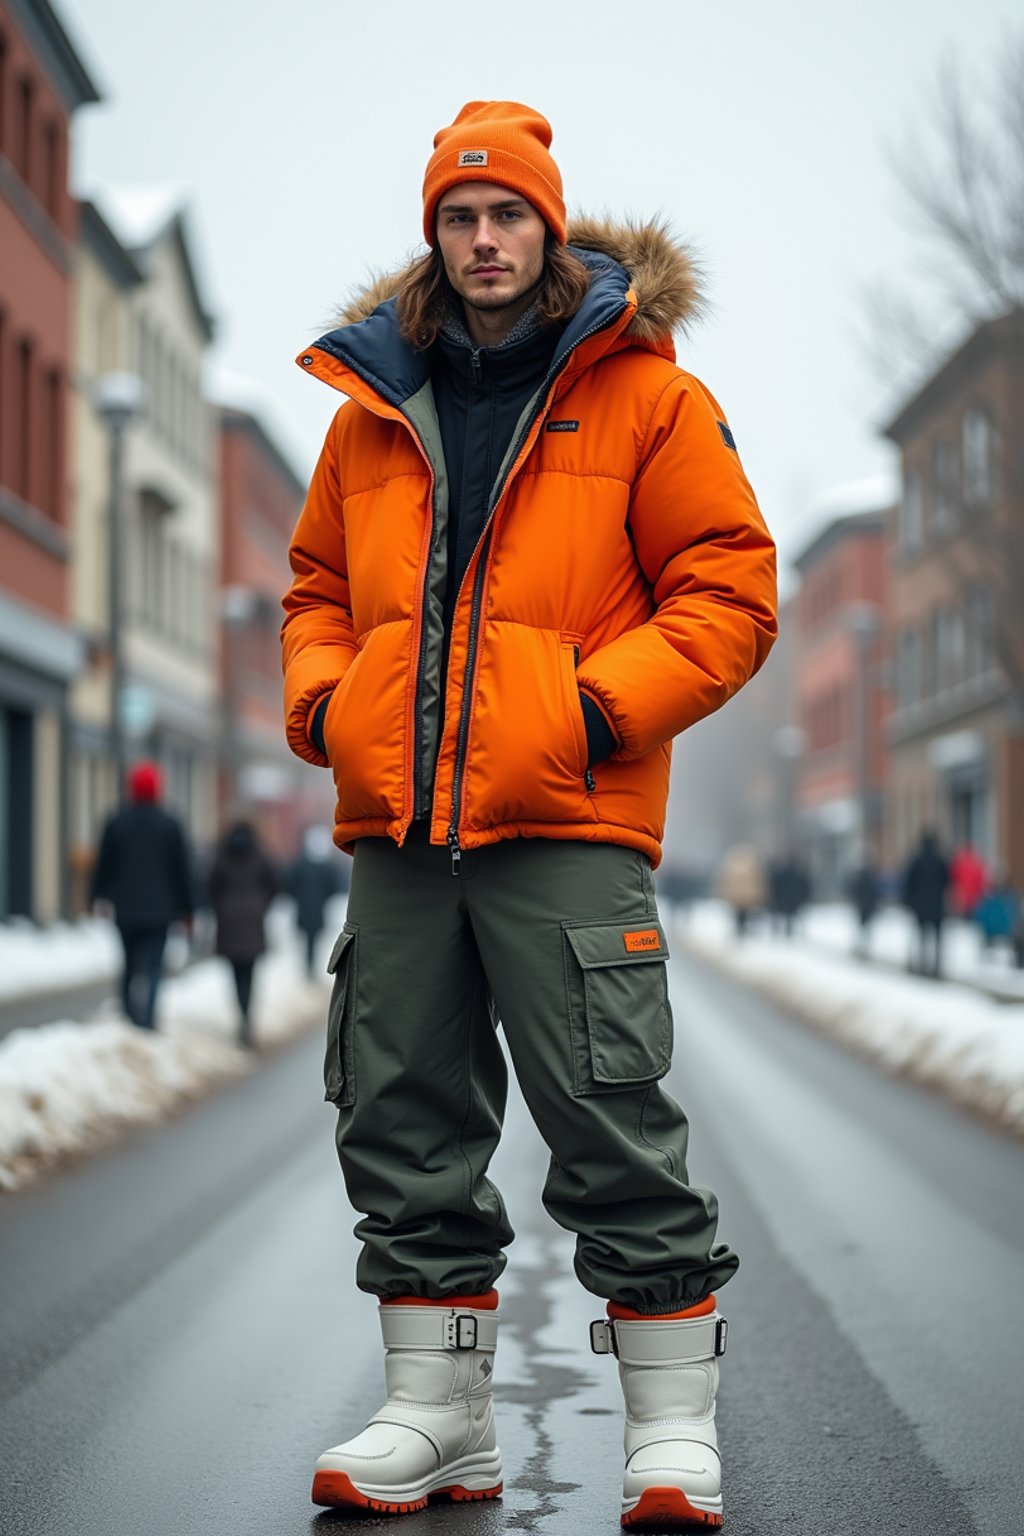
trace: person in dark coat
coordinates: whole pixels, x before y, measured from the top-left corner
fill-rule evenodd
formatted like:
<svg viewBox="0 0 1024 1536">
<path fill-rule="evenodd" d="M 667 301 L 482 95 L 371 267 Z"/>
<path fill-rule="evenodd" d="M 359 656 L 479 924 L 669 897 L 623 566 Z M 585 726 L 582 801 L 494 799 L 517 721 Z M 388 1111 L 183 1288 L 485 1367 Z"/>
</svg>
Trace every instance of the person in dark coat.
<svg viewBox="0 0 1024 1536">
<path fill-rule="evenodd" d="M 208 890 L 216 921 L 216 952 L 231 963 L 240 1013 L 240 1043 L 249 1048 L 254 1044 L 251 1023 L 251 998 L 255 964 L 266 948 L 265 917 L 277 887 L 274 871 L 250 824 L 240 820 L 232 826 L 224 837 L 209 873 Z"/>
<path fill-rule="evenodd" d="M 868 851 L 858 866 L 852 872 L 847 882 L 847 892 L 857 914 L 859 926 L 858 954 L 862 957 L 867 955 L 869 944 L 870 928 L 882 900 L 882 883 L 880 873 L 872 854 Z"/>
<path fill-rule="evenodd" d="M 810 898 L 811 889 L 810 880 L 806 870 L 796 855 L 789 853 L 772 862 L 769 871 L 770 900 L 774 923 L 787 935 L 792 935 L 796 918 Z"/>
<path fill-rule="evenodd" d="M 307 973 L 311 978 L 314 974 L 316 944 L 325 924 L 325 908 L 329 899 L 344 887 L 330 832 L 325 826 L 310 826 L 304 835 L 301 852 L 289 871 L 289 890 L 295 901 L 295 919 L 297 928 L 304 935 Z"/>
<path fill-rule="evenodd" d="M 192 883 L 188 848 L 180 822 L 160 805 L 162 782 L 159 768 L 152 762 L 139 762 L 131 771 L 128 784 L 130 804 L 108 819 L 103 831 L 90 891 L 90 904 L 107 903 L 112 907 L 124 950 L 122 999 L 125 1015 L 138 1027 L 152 1030 L 168 929 L 175 920 L 191 924 L 193 913 Z"/>
<path fill-rule="evenodd" d="M 946 914 L 946 896 L 950 879 L 948 863 L 941 853 L 934 831 L 925 831 L 917 850 L 906 867 L 903 879 L 902 901 L 913 914 L 917 923 L 917 943 L 916 964 L 912 962 L 912 969 L 938 977 L 941 973 L 941 945 L 942 929 Z"/>
</svg>

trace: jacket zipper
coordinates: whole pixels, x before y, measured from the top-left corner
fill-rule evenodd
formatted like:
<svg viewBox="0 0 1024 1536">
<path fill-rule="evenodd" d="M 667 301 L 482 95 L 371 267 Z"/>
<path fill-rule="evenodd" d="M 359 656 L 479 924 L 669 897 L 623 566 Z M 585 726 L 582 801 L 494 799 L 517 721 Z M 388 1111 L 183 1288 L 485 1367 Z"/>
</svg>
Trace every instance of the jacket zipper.
<svg viewBox="0 0 1024 1536">
<path fill-rule="evenodd" d="M 596 782 L 589 764 L 585 768 L 584 779 L 585 785 L 588 793 L 594 793 L 596 789 Z M 580 658 L 580 646 L 577 644 L 573 644 L 574 674 L 578 669 Z"/>
<path fill-rule="evenodd" d="M 413 819 L 425 813 L 426 807 L 422 805 L 422 773 L 420 764 L 421 756 L 419 740 L 421 727 L 423 682 L 427 636 L 426 616 L 436 523 L 436 509 L 435 504 L 436 478 L 433 465 L 417 431 L 400 407 L 396 407 L 430 472 L 430 534 L 421 596 L 420 629 L 414 703 L 413 760 Z M 378 383 L 343 354 L 342 361 L 377 395 L 381 394 Z"/>
<path fill-rule="evenodd" d="M 450 819 L 446 840 L 451 856 L 453 877 L 460 874 L 462 852 L 458 832 L 473 681 L 478 644 L 479 618 L 495 513 L 507 489 L 520 452 L 535 424 L 550 408 L 554 387 L 574 352 L 587 340 L 618 320 L 618 314 L 611 320 L 592 327 L 579 338 L 550 379 L 543 401 L 526 424 L 507 459 L 508 467 L 504 481 L 496 487 L 488 509 L 487 522 L 477 547 L 481 552 L 474 583 L 454 767 Z M 588 790 L 594 777 L 587 768 Z"/>
</svg>

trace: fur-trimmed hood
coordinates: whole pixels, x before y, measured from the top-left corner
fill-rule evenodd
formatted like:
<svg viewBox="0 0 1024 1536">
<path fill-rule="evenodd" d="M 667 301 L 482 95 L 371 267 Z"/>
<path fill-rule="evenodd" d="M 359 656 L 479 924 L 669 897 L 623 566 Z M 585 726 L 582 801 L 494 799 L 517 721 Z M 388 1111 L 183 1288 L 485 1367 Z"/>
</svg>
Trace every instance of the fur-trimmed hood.
<svg viewBox="0 0 1024 1536">
<path fill-rule="evenodd" d="M 665 339 L 701 318 L 706 309 L 702 272 L 689 247 L 674 237 L 663 219 L 644 223 L 628 220 L 623 222 L 579 216 L 569 220 L 567 245 L 604 256 L 620 265 L 627 273 L 637 298 L 637 309 L 626 334 L 630 339 L 650 345 Z M 381 275 L 354 296 L 339 314 L 336 324 L 340 327 L 356 324 L 368 318 L 380 305 L 395 297 L 408 267 L 395 273 Z"/>
</svg>

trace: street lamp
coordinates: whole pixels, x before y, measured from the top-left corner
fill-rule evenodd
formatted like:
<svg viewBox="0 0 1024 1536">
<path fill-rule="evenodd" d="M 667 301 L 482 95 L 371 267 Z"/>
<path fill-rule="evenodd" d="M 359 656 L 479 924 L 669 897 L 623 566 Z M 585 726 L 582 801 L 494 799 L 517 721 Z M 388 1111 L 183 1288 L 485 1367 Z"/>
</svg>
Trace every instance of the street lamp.
<svg viewBox="0 0 1024 1536">
<path fill-rule="evenodd" d="M 93 404 L 108 428 L 110 436 L 109 469 L 108 586 L 110 669 L 110 752 L 115 778 L 115 795 L 118 802 L 124 797 L 127 767 L 125 724 L 123 717 L 124 669 L 122 626 L 122 569 L 124 436 L 128 426 L 143 414 L 146 401 L 145 385 L 139 377 L 129 372 L 111 372 L 97 379 L 92 394 Z"/>
<path fill-rule="evenodd" d="M 881 611 L 877 604 L 866 600 L 859 600 L 850 604 L 844 616 L 846 626 L 853 638 L 857 656 L 855 731 L 856 766 L 862 854 L 865 859 L 874 828 L 874 808 L 871 779 L 871 656 L 881 627 Z"/>
<path fill-rule="evenodd" d="M 791 856 L 795 850 L 797 815 L 796 811 L 798 762 L 806 748 L 806 734 L 800 726 L 789 724 L 778 727 L 773 734 L 772 743 L 774 753 L 780 764 L 781 796 L 781 824 L 786 856 Z"/>
<path fill-rule="evenodd" d="M 240 583 L 232 583 L 221 588 L 218 597 L 219 612 L 224 632 L 224 695 L 223 702 L 225 797 L 228 809 L 236 808 L 239 797 L 243 754 L 241 738 L 241 667 L 244 635 L 259 613 L 260 595 L 252 588 Z"/>
</svg>

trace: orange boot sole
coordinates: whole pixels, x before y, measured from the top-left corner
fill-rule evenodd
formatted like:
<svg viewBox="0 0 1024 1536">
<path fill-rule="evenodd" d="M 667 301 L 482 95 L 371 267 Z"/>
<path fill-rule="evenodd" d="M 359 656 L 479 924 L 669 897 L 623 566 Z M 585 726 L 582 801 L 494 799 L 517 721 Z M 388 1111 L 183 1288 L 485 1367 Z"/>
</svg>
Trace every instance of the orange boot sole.
<svg viewBox="0 0 1024 1536">
<path fill-rule="evenodd" d="M 501 1483 L 484 1490 L 469 1490 L 458 1483 L 435 1490 L 425 1497 L 410 1501 L 388 1501 L 375 1499 L 361 1493 L 353 1484 L 347 1474 L 340 1472 L 321 1471 L 316 1473 L 312 1489 L 312 1503 L 322 1506 L 365 1510 L 381 1514 L 404 1514 L 419 1511 L 435 1500 L 446 1499 L 458 1502 L 487 1500 L 499 1497 L 504 1489 Z"/>
<path fill-rule="evenodd" d="M 698 1509 L 691 1504 L 680 1489 L 672 1487 L 653 1487 L 645 1490 L 635 1508 L 621 1517 L 622 1528 L 645 1527 L 657 1527 L 663 1529 L 692 1529 L 696 1527 L 717 1528 L 722 1526 L 722 1515 Z"/>
</svg>

